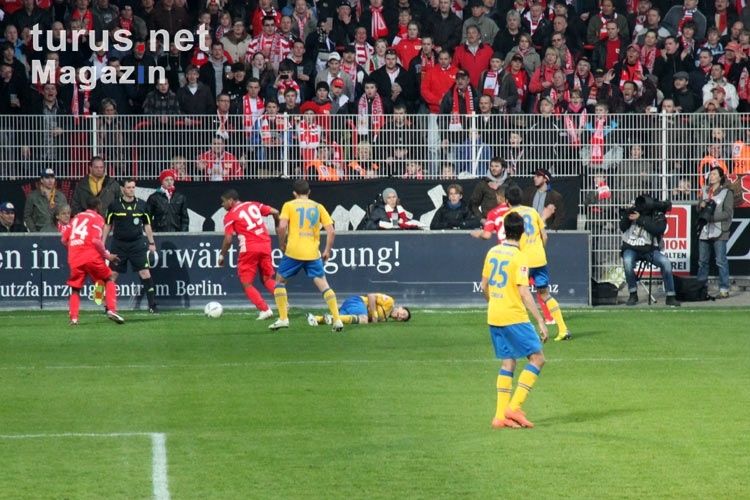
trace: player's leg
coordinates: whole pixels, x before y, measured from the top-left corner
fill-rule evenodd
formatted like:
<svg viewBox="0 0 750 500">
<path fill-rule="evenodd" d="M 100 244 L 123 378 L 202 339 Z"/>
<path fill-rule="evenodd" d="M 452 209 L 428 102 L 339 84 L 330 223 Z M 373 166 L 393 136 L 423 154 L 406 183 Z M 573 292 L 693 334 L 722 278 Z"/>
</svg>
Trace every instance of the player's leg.
<svg viewBox="0 0 750 500">
<path fill-rule="evenodd" d="M 274 294 L 276 282 L 274 278 L 274 272 L 271 254 L 263 254 L 259 259 L 258 268 L 259 266 L 261 279 L 267 290 L 272 294 Z"/>
<path fill-rule="evenodd" d="M 330 287 L 327 281 L 323 265 L 322 259 L 315 259 L 317 260 L 305 262 L 305 270 L 308 277 L 312 278 L 314 283 L 322 294 L 323 298 L 326 303 L 333 318 L 334 329 L 338 329 L 341 323 L 337 299 L 334 291 Z"/>
<path fill-rule="evenodd" d="M 344 300 L 339 309 L 339 317 L 343 324 L 351 324 L 368 323 L 368 314 L 367 305 L 360 296 L 351 296 Z"/>
<path fill-rule="evenodd" d="M 496 382 L 497 393 L 496 410 L 492 423 L 493 428 L 514 427 L 520 427 L 513 421 L 505 418 L 505 411 L 511 398 L 513 378 L 515 369 L 515 359 L 512 358 L 512 352 L 510 347 L 506 342 L 504 338 L 504 327 L 498 327 L 490 326 L 490 335 L 494 348 L 496 356 L 503 361 Z"/>
<path fill-rule="evenodd" d="M 558 334 L 554 341 L 569 340 L 572 338 L 565 322 L 559 305 L 556 299 L 549 294 L 549 278 L 547 265 L 532 269 L 532 271 L 536 284 L 537 292 L 539 296 L 546 304 L 558 328 Z"/>
<path fill-rule="evenodd" d="M 505 411 L 505 417 L 512 420 L 525 427 L 533 427 L 532 423 L 527 419 L 522 407 L 536 381 L 545 362 L 541 341 L 536 331 L 530 322 L 505 327 L 506 338 L 514 358 L 528 357 L 529 362 L 520 373 L 516 387 Z"/>
<path fill-rule="evenodd" d="M 257 254 L 252 253 L 246 254 L 239 258 L 237 269 L 239 278 L 245 294 L 260 313 L 258 319 L 262 320 L 270 318 L 273 314 L 268 305 L 262 297 L 259 291 L 253 285 L 259 263 Z"/>
<path fill-rule="evenodd" d="M 288 303 L 286 285 L 287 280 L 296 274 L 302 267 L 302 262 L 284 255 L 280 261 L 275 280 L 274 297 L 277 309 L 280 318 L 268 327 L 273 330 L 289 327 L 288 310 Z"/>
<path fill-rule="evenodd" d="M 555 320 L 551 315 L 549 309 L 539 293 L 536 293 L 536 297 L 542 313 L 546 323 L 549 324 L 554 324 Z M 529 284 L 536 288 L 536 284 L 533 277 L 530 277 Z"/>
<path fill-rule="evenodd" d="M 141 241 L 132 243 L 128 246 L 126 255 L 128 260 L 130 260 L 132 268 L 137 271 L 142 285 L 147 298 L 149 312 L 154 313 L 158 313 L 155 298 L 155 286 L 151 276 L 147 242 L 143 240 Z"/>
<path fill-rule="evenodd" d="M 80 267 L 71 268 L 69 278 L 67 282 L 70 288 L 69 307 L 69 317 L 71 325 L 77 325 L 79 316 L 80 306 L 80 291 L 85 283 L 86 273 L 84 266 L 78 266 Z"/>
<path fill-rule="evenodd" d="M 108 318 L 119 324 L 124 323 L 124 319 L 117 313 L 117 295 L 116 286 L 114 278 L 115 274 L 106 264 L 103 260 L 98 260 L 87 265 L 87 272 L 94 281 L 104 281 L 106 290 L 105 297 L 106 308 Z"/>
</svg>

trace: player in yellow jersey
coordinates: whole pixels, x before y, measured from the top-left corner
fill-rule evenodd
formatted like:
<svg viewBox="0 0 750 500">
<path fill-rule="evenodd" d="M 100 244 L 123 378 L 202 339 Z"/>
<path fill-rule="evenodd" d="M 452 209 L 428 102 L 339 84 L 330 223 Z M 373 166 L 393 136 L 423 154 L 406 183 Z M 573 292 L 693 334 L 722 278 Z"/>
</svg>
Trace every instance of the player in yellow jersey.
<svg viewBox="0 0 750 500">
<path fill-rule="evenodd" d="M 487 319 L 496 356 L 503 361 L 497 380 L 497 400 L 496 413 L 491 425 L 495 428 L 512 427 L 534 427 L 521 408 L 536 380 L 545 362 L 542 345 L 549 338 L 544 319 L 539 312 L 529 289 L 529 273 L 528 256 L 519 249 L 525 223 L 521 215 L 515 212 L 509 212 L 504 219 L 506 242 L 490 249 L 486 256 L 482 273 L 482 289 L 488 304 Z M 512 383 L 517 359 L 527 357 L 529 361 L 520 375 L 515 391 L 512 391 Z M 529 321 L 527 310 L 533 315 L 538 324 L 542 340 Z"/>
<path fill-rule="evenodd" d="M 399 322 L 408 322 L 411 316 L 408 308 L 401 306 L 395 306 L 395 301 L 391 296 L 379 293 L 370 293 L 365 296 L 351 296 L 344 301 L 339 309 L 340 318 L 344 324 L 361 324 L 385 322 L 389 319 L 393 319 Z M 324 323 L 330 325 L 333 321 L 332 315 L 328 314 L 319 317 L 308 312 L 307 319 L 309 326 L 317 326 Z"/>
<path fill-rule="evenodd" d="M 343 324 L 340 318 L 336 296 L 327 281 L 322 264 L 329 258 L 335 237 L 334 223 L 324 206 L 309 199 L 310 188 L 308 181 L 299 179 L 293 183 L 294 200 L 284 203 L 279 217 L 280 221 L 277 230 L 280 248 L 284 254 L 277 269 L 276 282 L 274 296 L 280 318 L 268 327 L 271 331 L 289 327 L 286 281 L 303 269 L 321 292 L 332 316 L 332 329 L 337 332 L 343 330 Z M 320 253 L 320 230 L 322 226 L 327 231 L 325 250 Z"/>
<path fill-rule="evenodd" d="M 549 278 L 545 248 L 547 236 L 541 216 L 534 208 L 521 205 L 522 192 L 519 186 L 510 186 L 506 192 L 506 197 L 512 212 L 517 213 L 521 216 L 524 223 L 524 232 L 520 241 L 520 249 L 527 255 L 529 268 L 529 276 L 533 278 L 537 293 L 541 299 L 547 306 L 558 328 L 558 333 L 554 341 L 571 340 L 571 335 L 566 325 L 559 305 L 556 299 L 549 294 Z"/>
</svg>

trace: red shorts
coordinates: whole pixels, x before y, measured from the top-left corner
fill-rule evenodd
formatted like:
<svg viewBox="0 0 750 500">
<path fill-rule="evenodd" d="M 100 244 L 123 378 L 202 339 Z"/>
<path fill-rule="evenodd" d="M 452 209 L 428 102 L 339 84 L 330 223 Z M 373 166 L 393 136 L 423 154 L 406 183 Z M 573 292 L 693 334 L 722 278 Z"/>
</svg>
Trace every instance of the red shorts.
<svg viewBox="0 0 750 500">
<path fill-rule="evenodd" d="M 77 289 L 81 289 L 85 282 L 87 275 L 91 277 L 94 282 L 99 281 L 106 281 L 111 277 L 112 273 L 111 269 L 107 265 L 102 257 L 83 263 L 79 266 L 72 268 L 69 279 L 66 283 L 72 288 Z"/>
<path fill-rule="evenodd" d="M 253 283 L 257 270 L 260 269 L 261 279 L 264 281 L 270 278 L 274 275 L 274 270 L 270 253 L 250 252 L 246 252 L 239 257 L 238 264 L 238 275 L 241 283 Z"/>
</svg>

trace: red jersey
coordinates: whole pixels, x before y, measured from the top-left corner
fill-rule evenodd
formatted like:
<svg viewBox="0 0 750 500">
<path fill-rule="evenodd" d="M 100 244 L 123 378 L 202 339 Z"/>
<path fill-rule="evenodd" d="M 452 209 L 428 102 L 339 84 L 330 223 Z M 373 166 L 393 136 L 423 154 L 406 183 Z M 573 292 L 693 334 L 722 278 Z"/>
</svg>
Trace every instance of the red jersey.
<svg viewBox="0 0 750 500">
<path fill-rule="evenodd" d="M 103 217 L 97 212 L 89 209 L 76 215 L 62 233 L 62 242 L 68 249 L 68 262 L 71 269 L 78 267 L 88 262 L 106 257 L 106 251 L 102 241 L 102 233 L 105 222 Z"/>
<path fill-rule="evenodd" d="M 510 210 L 510 208 L 506 203 L 502 203 L 488 212 L 483 230 L 490 233 L 495 232 L 497 236 L 498 244 L 501 244 L 505 242 L 505 234 L 503 225 L 504 217 Z"/>
<path fill-rule="evenodd" d="M 225 216 L 224 221 L 225 235 L 238 234 L 239 250 L 240 255 L 246 252 L 265 252 L 270 253 L 271 249 L 271 240 L 263 218 L 271 213 L 271 207 L 258 202 L 250 201 L 235 203 Z"/>
</svg>

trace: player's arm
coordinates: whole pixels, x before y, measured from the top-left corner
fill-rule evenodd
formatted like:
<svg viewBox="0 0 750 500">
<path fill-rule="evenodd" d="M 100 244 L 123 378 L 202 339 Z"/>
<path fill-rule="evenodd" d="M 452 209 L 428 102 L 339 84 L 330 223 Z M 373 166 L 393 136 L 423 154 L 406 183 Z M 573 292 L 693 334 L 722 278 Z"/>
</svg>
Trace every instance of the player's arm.
<svg viewBox="0 0 750 500">
<path fill-rule="evenodd" d="M 324 251 L 321 256 L 324 262 L 329 258 L 333 245 L 335 238 L 335 231 L 333 223 L 331 223 L 324 226 L 324 230 L 326 231 L 326 243 Z"/>
<path fill-rule="evenodd" d="M 546 231 L 543 226 L 540 229 L 540 235 L 543 245 L 546 247 L 548 236 Z"/>
<path fill-rule="evenodd" d="M 368 317 L 371 318 L 372 322 L 378 322 L 379 318 L 377 312 L 377 294 L 373 293 L 367 294 L 367 301 Z"/>
<path fill-rule="evenodd" d="M 489 302 L 490 295 L 489 294 L 489 277 L 487 276 L 483 276 L 481 282 L 481 289 L 483 293 L 484 297 L 487 302 Z"/>
<path fill-rule="evenodd" d="M 475 230 L 470 233 L 473 238 L 488 240 L 492 237 L 492 233 L 482 229 L 483 230 Z"/>
<path fill-rule="evenodd" d="M 287 242 L 286 237 L 287 239 L 288 222 L 289 222 L 287 218 L 280 218 L 276 230 L 279 242 L 279 247 L 283 254 L 285 251 Z"/>
<path fill-rule="evenodd" d="M 544 318 L 540 314 L 535 301 L 530 292 L 528 285 L 518 285 L 519 293 L 525 306 L 537 322 L 541 335 L 542 342 L 545 343 L 548 339 L 548 333 Z"/>
<path fill-rule="evenodd" d="M 218 263 L 219 268 L 224 266 L 225 257 L 229 250 L 232 244 L 233 240 L 233 233 L 229 233 L 225 234 L 223 240 L 219 258 Z"/>
<path fill-rule="evenodd" d="M 277 209 L 270 207 L 269 208 L 269 213 L 273 218 L 275 227 L 278 228 L 279 224 L 280 224 L 280 219 L 279 215 L 280 213 Z"/>
<path fill-rule="evenodd" d="M 103 242 L 103 239 L 95 238 L 95 237 L 91 240 L 94 247 L 104 259 L 114 263 L 115 262 L 119 261 L 118 256 L 114 254 L 110 254 L 106 249 Z"/>
</svg>

